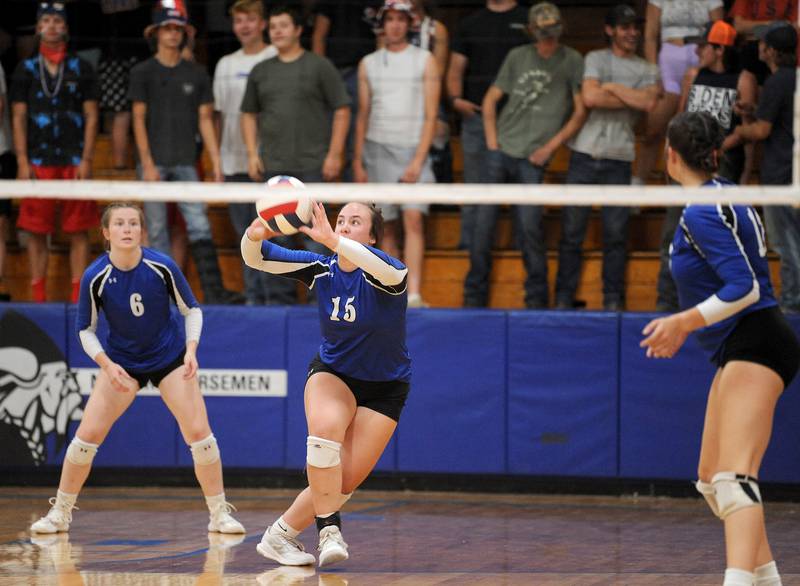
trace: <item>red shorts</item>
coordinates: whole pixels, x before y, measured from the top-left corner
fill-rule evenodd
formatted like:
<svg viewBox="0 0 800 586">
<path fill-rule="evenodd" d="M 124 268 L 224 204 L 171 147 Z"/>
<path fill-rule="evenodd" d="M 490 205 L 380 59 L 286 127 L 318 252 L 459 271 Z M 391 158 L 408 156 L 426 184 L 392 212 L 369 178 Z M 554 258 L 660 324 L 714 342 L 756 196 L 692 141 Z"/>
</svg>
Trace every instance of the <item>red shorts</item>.
<svg viewBox="0 0 800 586">
<path fill-rule="evenodd" d="M 98 225 L 99 219 L 98 208 L 95 201 L 77 200 L 64 200 L 29 198 L 21 200 L 17 225 L 21 229 L 37 234 L 49 234 L 55 231 L 56 208 L 60 203 L 62 230 L 66 233 L 73 233 L 85 231 Z M 31 165 L 32 174 L 37 180 L 74 179 L 77 168 L 73 166 L 39 166 Z"/>
</svg>

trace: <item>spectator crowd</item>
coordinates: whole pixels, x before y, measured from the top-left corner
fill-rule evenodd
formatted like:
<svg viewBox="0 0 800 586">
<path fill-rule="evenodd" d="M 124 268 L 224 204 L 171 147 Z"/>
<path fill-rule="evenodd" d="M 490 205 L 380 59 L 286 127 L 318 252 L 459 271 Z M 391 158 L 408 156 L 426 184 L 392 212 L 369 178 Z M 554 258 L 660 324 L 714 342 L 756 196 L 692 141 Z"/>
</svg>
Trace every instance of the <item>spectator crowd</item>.
<svg viewBox="0 0 800 586">
<path fill-rule="evenodd" d="M 525 8 L 515 0 L 490 0 L 448 30 L 428 0 L 365 0 L 271 3 L 261 1 L 98 0 L 108 40 L 72 32 L 94 17 L 69 18 L 84 2 L 37 2 L 33 41 L 17 44 L 18 62 L 1 61 L 14 69 L 8 77 L 0 65 L 0 179 L 90 179 L 99 127 L 110 135 L 113 167 L 125 169 L 131 133 L 138 179 L 145 181 L 261 182 L 275 175 L 291 175 L 307 182 L 431 183 L 452 181 L 451 131 L 459 132 L 465 183 L 541 184 L 557 152 L 569 150 L 565 183 L 619 185 L 664 182 L 654 176 L 668 122 L 680 111 L 710 112 L 727 137 L 719 156 L 720 175 L 738 184 L 786 185 L 792 182 L 793 120 L 797 51 L 797 0 L 649 0 L 643 12 L 628 4 L 609 5 L 596 33 L 606 39 L 584 55 L 561 41 L 573 28 L 555 2 L 539 2 Z M 149 246 L 172 255 L 180 267 L 193 258 L 206 303 L 289 304 L 297 301 L 294 285 L 244 266 L 244 292 L 225 288 L 205 204 L 146 202 L 144 208 Z M 526 272 L 524 304 L 531 309 L 576 307 L 583 245 L 592 208 L 563 206 L 554 299 L 549 300 L 543 207 L 520 204 L 512 208 L 514 236 Z M 22 199 L 15 222 L 27 249 L 33 302 L 47 301 L 48 236 L 54 234 L 58 217 L 70 247 L 71 301 L 77 301 L 79 279 L 90 259 L 89 230 L 98 226 L 98 205 L 92 201 Z M 463 285 L 464 306 L 487 307 L 493 245 L 500 208 L 495 205 L 466 205 L 461 208 L 460 247 L 468 252 L 470 266 Z M 380 205 L 387 226 L 383 248 L 409 266 L 409 307 L 426 307 L 422 291 L 427 205 Z M 783 310 L 800 312 L 800 218 L 794 207 L 766 206 L 764 212 L 770 245 L 780 255 Z M 608 311 L 624 310 L 629 207 L 601 207 L 603 307 Z M 657 310 L 677 310 L 677 298 L 668 267 L 668 248 L 680 217 L 678 209 L 668 209 L 663 226 Z M 0 301 L 11 298 L 3 281 L 12 208 L 10 200 L 0 200 Z M 252 205 L 228 204 L 231 224 L 240 239 L 252 219 Z M 315 248 L 313 241 L 286 237 L 282 245 Z M 208 46 L 201 44 L 194 13 L 201 14 Z"/>
</svg>

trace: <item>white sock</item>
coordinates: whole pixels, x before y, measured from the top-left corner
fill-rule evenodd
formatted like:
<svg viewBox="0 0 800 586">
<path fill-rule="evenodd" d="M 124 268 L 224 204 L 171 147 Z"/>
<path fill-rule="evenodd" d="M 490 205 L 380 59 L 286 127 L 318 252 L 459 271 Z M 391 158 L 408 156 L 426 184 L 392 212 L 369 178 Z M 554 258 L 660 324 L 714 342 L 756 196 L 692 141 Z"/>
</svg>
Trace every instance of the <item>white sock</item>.
<svg viewBox="0 0 800 586">
<path fill-rule="evenodd" d="M 78 495 L 79 494 L 72 494 L 64 492 L 58 489 L 56 500 L 56 506 L 60 508 L 67 508 L 72 509 L 75 505 Z"/>
<path fill-rule="evenodd" d="M 268 530 L 270 534 L 277 535 L 282 535 L 291 538 L 296 538 L 300 532 L 292 527 L 284 520 L 283 515 L 272 524 Z"/>
<path fill-rule="evenodd" d="M 782 586 L 782 583 L 775 560 L 758 567 L 755 570 L 755 586 Z"/>
<path fill-rule="evenodd" d="M 215 508 L 222 504 L 226 502 L 225 499 L 225 493 L 223 492 L 218 495 L 214 496 L 206 496 L 205 499 L 207 505 L 209 509 L 212 513 L 215 509 Z"/>
<path fill-rule="evenodd" d="M 754 581 L 754 574 L 741 569 L 729 568 L 725 572 L 723 586 L 752 586 Z"/>
</svg>

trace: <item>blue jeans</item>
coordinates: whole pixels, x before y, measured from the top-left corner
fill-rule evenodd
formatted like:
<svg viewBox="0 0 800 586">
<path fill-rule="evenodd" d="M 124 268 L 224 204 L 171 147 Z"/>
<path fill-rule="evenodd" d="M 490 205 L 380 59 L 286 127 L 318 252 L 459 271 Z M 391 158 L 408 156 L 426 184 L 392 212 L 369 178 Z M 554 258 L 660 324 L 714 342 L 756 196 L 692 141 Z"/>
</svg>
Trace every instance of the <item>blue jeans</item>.
<svg viewBox="0 0 800 586">
<path fill-rule="evenodd" d="M 766 230 L 771 247 L 780 255 L 780 272 L 782 288 L 780 299 L 780 303 L 782 307 L 793 310 L 800 310 L 800 217 L 797 210 L 789 206 L 764 206 L 764 215 Z"/>
<path fill-rule="evenodd" d="M 171 256 L 166 202 L 144 202 L 144 210 L 150 247 Z M 177 204 L 186 224 L 189 243 L 212 240 L 210 225 L 206 211 L 206 204 L 202 202 L 178 202 Z M 157 166 L 162 181 L 198 181 L 197 171 L 193 165 L 179 165 L 175 166 Z M 141 178 L 141 171 L 139 167 L 138 172 Z"/>
<path fill-rule="evenodd" d="M 624 278 L 627 250 L 627 237 L 630 209 L 626 207 L 610 206 L 602 208 L 603 254 L 602 276 L 604 305 L 615 304 L 624 304 Z M 565 206 L 562 213 L 562 232 L 559 250 L 559 262 L 556 284 L 557 303 L 571 305 L 578 285 L 582 261 L 582 247 L 591 210 L 591 206 Z M 631 163 L 608 159 L 596 159 L 583 153 L 572 152 L 566 182 L 572 184 L 629 185 L 631 178 Z"/>
<path fill-rule="evenodd" d="M 487 149 L 482 118 L 479 113 L 472 116 L 462 119 L 461 134 L 461 141 L 463 156 L 463 183 L 487 183 L 485 170 Z M 469 249 L 473 231 L 475 226 L 477 213 L 477 206 L 471 205 L 462 205 L 461 214 L 460 248 Z"/>
<path fill-rule="evenodd" d="M 546 307 L 548 299 L 546 254 L 541 206 L 518 205 L 513 208 L 523 260 L 527 273 L 525 284 L 525 303 L 528 308 Z M 498 205 L 476 205 L 476 215 L 470 248 L 470 268 L 464 283 L 464 305 L 483 308 L 488 302 L 489 277 L 492 263 L 491 251 L 494 240 L 496 224 L 500 209 Z M 545 169 L 533 165 L 526 159 L 516 158 L 497 150 L 486 152 L 486 176 L 489 183 L 501 183 L 542 184 Z"/>
</svg>

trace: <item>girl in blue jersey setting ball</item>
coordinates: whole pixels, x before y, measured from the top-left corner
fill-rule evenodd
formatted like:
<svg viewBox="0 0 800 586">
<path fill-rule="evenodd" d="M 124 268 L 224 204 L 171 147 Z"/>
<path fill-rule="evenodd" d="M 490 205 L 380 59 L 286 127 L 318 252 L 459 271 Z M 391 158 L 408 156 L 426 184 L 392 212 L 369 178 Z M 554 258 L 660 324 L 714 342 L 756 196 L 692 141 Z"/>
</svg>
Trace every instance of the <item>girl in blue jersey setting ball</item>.
<svg viewBox="0 0 800 586">
<path fill-rule="evenodd" d="M 319 535 L 319 567 L 348 559 L 347 545 L 342 538 L 339 511 L 352 492 L 371 472 L 394 432 L 408 393 L 411 370 L 406 344 L 407 269 L 401 262 L 378 250 L 383 224 L 381 215 L 372 205 L 349 203 L 342 208 L 333 230 L 321 204 L 314 204 L 312 228 L 302 227 L 301 231 L 334 252 L 330 257 L 301 250 L 287 250 L 268 241 L 277 234 L 268 231 L 258 219 L 253 222 L 242 239 L 242 255 L 247 265 L 260 270 L 297 279 L 316 291 L 322 335 L 319 354 L 310 362 L 305 390 L 305 411 L 308 425 L 307 454 L 308 487 L 300 493 L 288 510 L 267 529 L 256 549 L 264 556 L 285 565 L 314 564 L 314 556 L 305 552 L 296 536 L 315 520 Z"/>
<path fill-rule="evenodd" d="M 696 331 L 698 340 L 717 367 L 708 398 L 696 486 L 716 516 L 724 521 L 727 561 L 724 585 L 775 586 L 782 583 L 766 536 L 763 507 L 758 484 L 758 472 L 769 441 L 777 399 L 796 374 L 800 360 L 800 346 L 795 335 L 778 308 L 770 281 L 764 230 L 757 212 L 748 205 L 686 205 L 672 243 L 671 266 L 683 312 L 651 321 L 643 330 L 648 358 L 672 358 L 690 333 Z M 715 176 L 724 135 L 714 118 L 705 113 L 683 113 L 675 117 L 668 127 L 667 169 L 671 177 L 682 185 L 721 189 L 731 183 Z"/>
<path fill-rule="evenodd" d="M 208 532 L 244 533 L 244 527 L 230 515 L 232 507 L 225 501 L 219 448 L 210 428 L 196 374 L 198 367 L 196 352 L 202 327 L 201 310 L 184 276 L 170 257 L 142 246 L 143 214 L 139 208 L 130 203 L 113 203 L 107 207 L 102 217 L 103 235 L 110 245 L 109 250 L 88 267 L 81 280 L 78 313 L 76 328 L 84 350 L 101 368 L 76 433 L 66 452 L 58 492 L 47 515 L 32 524 L 31 531 L 38 533 L 68 532 L 77 496 L 89 474 L 94 456 L 114 423 L 132 403 L 138 390 L 149 382 L 158 388 L 165 403 L 175 417 L 185 440 L 190 447 L 196 473 L 210 512 Z M 99 314 L 102 309 L 110 328 L 105 348 L 95 334 Z M 185 337 L 177 314 L 170 309 L 174 302 L 185 321 Z"/>
</svg>

